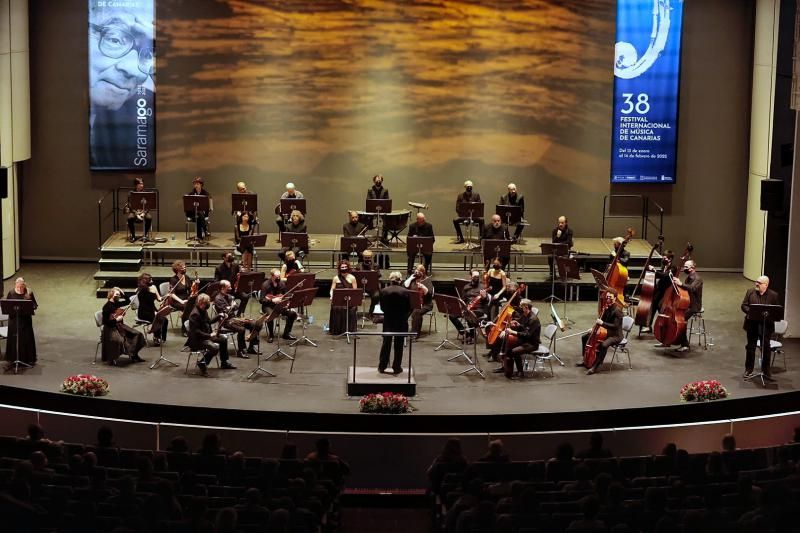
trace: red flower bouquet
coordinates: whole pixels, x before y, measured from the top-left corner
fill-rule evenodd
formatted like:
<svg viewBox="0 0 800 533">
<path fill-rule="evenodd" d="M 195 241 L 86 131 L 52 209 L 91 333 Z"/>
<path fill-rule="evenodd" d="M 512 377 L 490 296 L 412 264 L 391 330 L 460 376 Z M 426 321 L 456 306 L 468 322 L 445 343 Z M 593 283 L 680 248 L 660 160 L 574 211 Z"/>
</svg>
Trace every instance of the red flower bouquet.
<svg viewBox="0 0 800 533">
<path fill-rule="evenodd" d="M 709 401 L 723 398 L 727 398 L 729 394 L 725 387 L 717 380 L 704 380 L 689 383 L 683 386 L 680 391 L 680 397 L 681 401 Z"/>
<path fill-rule="evenodd" d="M 387 392 L 376 394 L 369 394 L 361 398 L 359 405 L 361 412 L 372 413 L 404 413 L 409 412 L 413 409 L 409 403 L 408 398 L 402 394 Z"/>
<path fill-rule="evenodd" d="M 79 395 L 92 396 L 101 396 L 109 393 L 109 386 L 107 381 L 94 375 L 82 374 L 67 377 L 62 383 L 60 390 L 67 393 Z"/>
</svg>

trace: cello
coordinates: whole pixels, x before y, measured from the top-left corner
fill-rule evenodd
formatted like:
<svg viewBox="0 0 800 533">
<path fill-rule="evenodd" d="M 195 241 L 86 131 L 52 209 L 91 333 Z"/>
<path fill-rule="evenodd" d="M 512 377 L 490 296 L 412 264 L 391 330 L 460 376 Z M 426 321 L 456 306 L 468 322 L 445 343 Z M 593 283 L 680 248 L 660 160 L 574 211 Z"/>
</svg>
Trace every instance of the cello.
<svg viewBox="0 0 800 533">
<path fill-rule="evenodd" d="M 496 317 L 494 325 L 487 335 L 487 343 L 491 346 L 497 341 L 503 331 L 504 332 L 508 328 L 511 322 L 514 310 L 513 305 L 514 302 L 525 288 L 526 287 L 524 283 L 520 283 L 517 289 L 501 309 Z"/>
<path fill-rule="evenodd" d="M 674 283 L 675 277 L 670 269 L 669 275 L 672 285 L 672 290 L 667 290 L 663 297 L 653 329 L 655 338 L 662 344 L 668 346 L 674 344 L 686 331 L 685 311 L 690 307 L 690 296 L 686 289 Z M 685 262 L 690 259 L 693 248 L 692 243 L 687 243 L 685 250 L 678 263 L 675 271 L 679 274 L 682 270 Z"/>
<path fill-rule="evenodd" d="M 597 358 L 598 345 L 604 341 L 608 336 L 607 330 L 596 322 L 591 330 L 583 351 L 583 366 L 588 369 L 593 368 Z M 612 288 L 603 291 L 603 298 L 600 302 L 601 309 L 597 319 L 600 319 L 608 308 L 617 303 L 617 296 Z"/>
<path fill-rule="evenodd" d="M 631 296 L 632 301 L 635 297 L 637 291 L 641 285 L 641 291 L 637 306 L 634 324 L 643 327 L 648 327 L 655 289 L 656 277 L 655 272 L 649 271 L 649 266 L 655 250 L 663 245 L 664 237 L 660 235 L 656 244 L 653 245 L 638 282 Z"/>
<path fill-rule="evenodd" d="M 614 289 L 616 296 L 620 303 L 624 305 L 624 290 L 627 284 L 628 278 L 628 271 L 627 267 L 619 263 L 619 258 L 627 244 L 635 233 L 633 229 L 629 227 L 626 231 L 626 235 L 616 251 L 613 259 L 606 270 L 604 274 L 608 288 Z M 601 288 L 598 304 L 598 312 L 602 314 L 604 302 L 605 290 Z"/>
</svg>

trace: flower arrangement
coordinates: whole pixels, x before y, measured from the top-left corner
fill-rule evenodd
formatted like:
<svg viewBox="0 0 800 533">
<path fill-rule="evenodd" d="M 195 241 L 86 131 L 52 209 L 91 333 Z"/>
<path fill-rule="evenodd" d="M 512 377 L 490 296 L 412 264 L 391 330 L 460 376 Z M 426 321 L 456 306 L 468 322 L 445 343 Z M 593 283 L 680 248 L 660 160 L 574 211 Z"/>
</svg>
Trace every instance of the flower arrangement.
<svg viewBox="0 0 800 533">
<path fill-rule="evenodd" d="M 67 393 L 88 396 L 101 396 L 109 393 L 109 385 L 107 381 L 94 375 L 84 374 L 79 374 L 67 378 L 62 382 L 60 390 Z"/>
<path fill-rule="evenodd" d="M 369 394 L 362 397 L 359 403 L 360 411 L 368 413 L 392 413 L 392 414 L 409 412 L 413 410 L 406 396 L 398 393 L 384 392 L 385 393 Z"/>
<path fill-rule="evenodd" d="M 680 391 L 680 397 L 681 401 L 709 401 L 723 398 L 727 398 L 729 394 L 726 388 L 717 380 L 705 380 L 701 381 L 697 381 L 685 384 Z"/>
</svg>

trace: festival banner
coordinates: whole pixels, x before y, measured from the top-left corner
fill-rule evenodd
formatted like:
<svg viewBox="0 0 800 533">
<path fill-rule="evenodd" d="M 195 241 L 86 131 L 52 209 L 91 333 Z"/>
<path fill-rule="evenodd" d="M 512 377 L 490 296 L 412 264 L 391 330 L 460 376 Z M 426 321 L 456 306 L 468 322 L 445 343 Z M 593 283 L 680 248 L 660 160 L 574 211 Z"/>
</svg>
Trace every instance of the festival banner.
<svg viewBox="0 0 800 533">
<path fill-rule="evenodd" d="M 612 133 L 611 183 L 675 183 L 676 179 L 678 109 L 683 8 L 683 0 L 617 0 L 617 22 L 614 71 L 614 104 Z"/>
<path fill-rule="evenodd" d="M 91 170 L 155 170 L 156 153 L 155 120 L 155 0 L 89 0 L 89 22 L 88 26 L 90 134 L 89 141 Z"/>
</svg>

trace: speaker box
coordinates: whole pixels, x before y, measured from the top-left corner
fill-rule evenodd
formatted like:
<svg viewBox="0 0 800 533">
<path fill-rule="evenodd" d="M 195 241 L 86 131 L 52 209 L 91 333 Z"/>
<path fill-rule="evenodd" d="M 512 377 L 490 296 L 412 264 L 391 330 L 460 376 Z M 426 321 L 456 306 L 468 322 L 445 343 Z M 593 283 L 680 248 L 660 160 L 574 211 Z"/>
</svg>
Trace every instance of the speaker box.
<svg viewBox="0 0 800 533">
<path fill-rule="evenodd" d="M 760 209 L 763 211 L 779 211 L 783 210 L 784 182 L 780 179 L 766 179 L 761 181 Z"/>
</svg>

